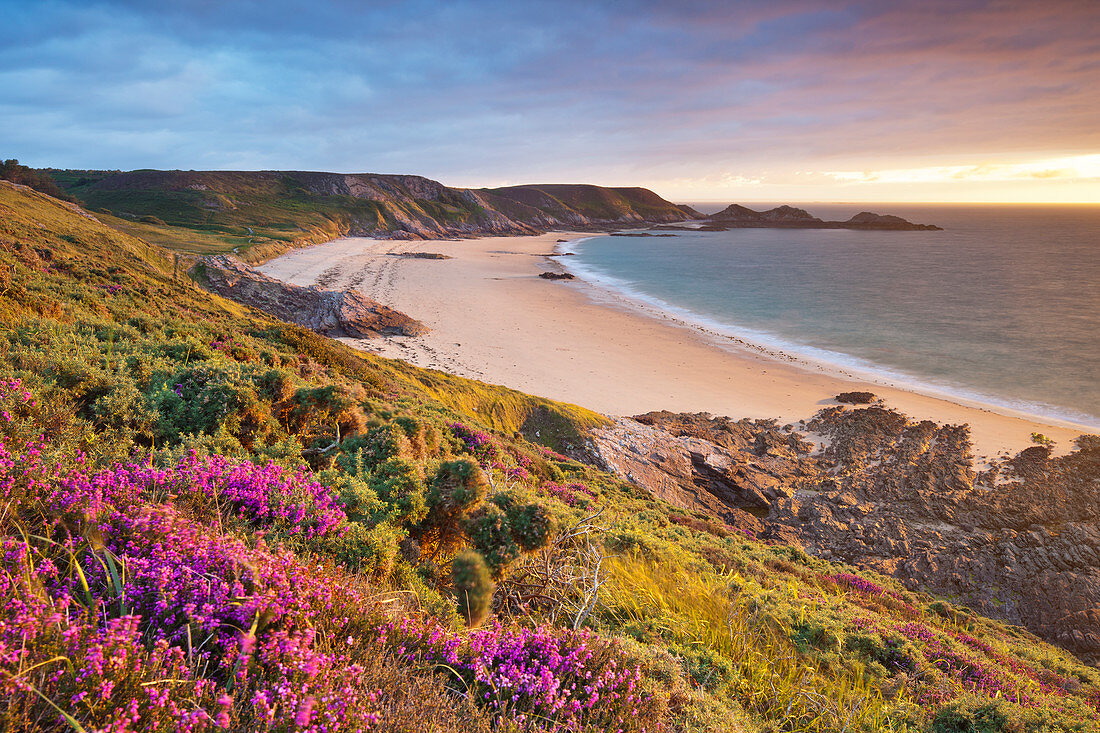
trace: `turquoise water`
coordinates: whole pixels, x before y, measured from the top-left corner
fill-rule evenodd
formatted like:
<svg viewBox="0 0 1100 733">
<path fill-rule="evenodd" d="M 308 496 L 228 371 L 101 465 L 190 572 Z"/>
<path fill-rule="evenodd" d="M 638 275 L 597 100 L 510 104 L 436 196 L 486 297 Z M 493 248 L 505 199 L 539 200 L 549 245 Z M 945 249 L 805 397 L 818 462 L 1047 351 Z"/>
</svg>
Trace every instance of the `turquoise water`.
<svg viewBox="0 0 1100 733">
<path fill-rule="evenodd" d="M 946 393 L 1100 428 L 1100 206 L 949 206 L 884 205 L 803 205 L 812 214 L 827 219 L 844 219 L 864 209 L 943 226 L 943 232 L 876 232 L 833 230 L 742 229 L 725 232 L 677 232 L 670 238 L 596 236 L 571 246 L 578 255 L 561 261 L 581 277 L 728 334 L 848 369 L 868 372 L 881 379 L 914 382 L 932 392 Z"/>
</svg>

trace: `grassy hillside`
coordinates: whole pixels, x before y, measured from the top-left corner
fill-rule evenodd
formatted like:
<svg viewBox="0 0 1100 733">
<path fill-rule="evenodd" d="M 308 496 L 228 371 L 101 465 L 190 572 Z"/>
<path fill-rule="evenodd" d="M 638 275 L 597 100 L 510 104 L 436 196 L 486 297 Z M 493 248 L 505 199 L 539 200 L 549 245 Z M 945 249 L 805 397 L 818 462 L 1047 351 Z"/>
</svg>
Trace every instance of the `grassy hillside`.
<svg viewBox="0 0 1100 733">
<path fill-rule="evenodd" d="M 628 221 L 632 219 L 663 222 L 670 221 L 680 221 L 685 218 L 681 209 L 645 188 L 609 188 L 580 184 L 545 184 L 539 185 L 511 186 L 484 190 L 496 196 L 537 209 L 567 221 L 572 216 L 579 216 L 602 221 Z"/>
<path fill-rule="evenodd" d="M 205 254 L 232 250 L 254 260 L 296 245 L 326 241 L 347 233 L 354 226 L 387 226 L 389 209 L 382 203 L 349 195 L 322 195 L 312 192 L 291 174 L 260 172 L 255 173 L 159 171 L 109 172 L 85 171 L 49 171 L 62 187 L 93 210 L 110 212 L 111 222 L 139 237 L 186 252 Z"/>
<path fill-rule="evenodd" d="M 680 209 L 646 189 L 610 189 L 593 186 L 542 186 L 474 191 L 452 188 L 418 176 L 297 172 L 95 171 L 49 170 L 49 174 L 71 195 L 93 210 L 105 213 L 107 223 L 148 241 L 193 254 L 233 251 L 251 261 L 264 259 L 293 246 L 324 241 L 346 234 L 430 238 L 495 234 L 522 234 L 557 226 L 586 227 L 611 223 L 630 223 L 644 220 L 679 221 L 686 217 Z M 534 199 L 524 194 L 527 189 L 540 192 Z"/>
<path fill-rule="evenodd" d="M 277 323 L 199 290 L 179 275 L 169 254 L 35 191 L 0 183 L 0 489 L 4 494 L 0 666 L 6 698 L 0 728 L 25 731 L 144 730 L 605 731 L 1096 731 L 1100 673 L 1026 633 L 885 580 L 756 540 L 740 530 L 677 510 L 604 473 L 564 456 L 601 417 L 580 408 L 363 354 L 293 326 Z"/>
</svg>

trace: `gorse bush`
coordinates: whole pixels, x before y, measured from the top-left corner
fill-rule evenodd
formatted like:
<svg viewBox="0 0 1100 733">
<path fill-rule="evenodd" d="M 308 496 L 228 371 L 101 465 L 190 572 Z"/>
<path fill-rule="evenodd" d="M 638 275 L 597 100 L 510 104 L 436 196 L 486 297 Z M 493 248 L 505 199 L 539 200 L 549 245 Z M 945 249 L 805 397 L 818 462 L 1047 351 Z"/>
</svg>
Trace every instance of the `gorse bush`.
<svg viewBox="0 0 1100 733">
<path fill-rule="evenodd" d="M 452 585 L 457 598 L 458 611 L 470 628 L 479 625 L 486 618 L 491 608 L 494 586 L 484 559 L 474 550 L 464 550 L 454 557 L 451 564 Z"/>
</svg>

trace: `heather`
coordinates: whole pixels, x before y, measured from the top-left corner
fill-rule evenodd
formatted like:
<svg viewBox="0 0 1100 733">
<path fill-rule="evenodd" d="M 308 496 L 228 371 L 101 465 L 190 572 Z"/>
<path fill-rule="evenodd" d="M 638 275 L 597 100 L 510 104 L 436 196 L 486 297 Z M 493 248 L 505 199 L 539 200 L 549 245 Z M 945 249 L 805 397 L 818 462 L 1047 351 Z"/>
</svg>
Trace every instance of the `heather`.
<svg viewBox="0 0 1100 733">
<path fill-rule="evenodd" d="M 854 567 L 831 563 L 664 503 L 582 461 L 585 428 L 602 420 L 587 410 L 376 358 L 198 291 L 167 253 L 31 193 L 0 185 L 0 371 L 0 521 L 3 525 L 0 648 L 6 730 L 303 730 L 1062 731 L 1095 730 L 1100 702 L 1100 672 L 1025 632 Z"/>
</svg>

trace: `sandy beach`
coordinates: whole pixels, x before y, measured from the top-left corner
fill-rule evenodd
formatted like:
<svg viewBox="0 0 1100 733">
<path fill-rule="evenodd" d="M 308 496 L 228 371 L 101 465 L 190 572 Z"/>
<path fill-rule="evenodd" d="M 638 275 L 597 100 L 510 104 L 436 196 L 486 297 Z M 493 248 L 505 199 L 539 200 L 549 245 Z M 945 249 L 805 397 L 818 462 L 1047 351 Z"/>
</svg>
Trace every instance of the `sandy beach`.
<svg viewBox="0 0 1100 733">
<path fill-rule="evenodd" d="M 584 406 L 609 415 L 632 415 L 655 410 L 706 412 L 738 418 L 778 418 L 781 424 L 807 419 L 841 391 L 870 390 L 912 418 L 971 426 L 976 455 L 983 458 L 1029 446 L 1032 431 L 1052 437 L 1062 452 L 1072 447 L 1074 437 L 1089 429 L 1069 423 L 1053 423 L 989 406 L 911 392 L 904 384 L 867 381 L 781 354 L 748 348 L 732 339 L 696 328 L 581 281 L 550 281 L 537 277 L 541 271 L 562 271 L 561 258 L 547 258 L 558 242 L 585 235 L 558 232 L 532 237 L 506 237 L 451 241 L 404 241 L 346 238 L 291 252 L 260 266 L 262 272 L 288 282 L 339 289 L 356 288 L 375 299 L 421 320 L 433 330 L 425 336 L 345 341 L 372 353 Z M 422 259 L 396 256 L 412 252 L 440 253 L 452 259 Z"/>
</svg>

